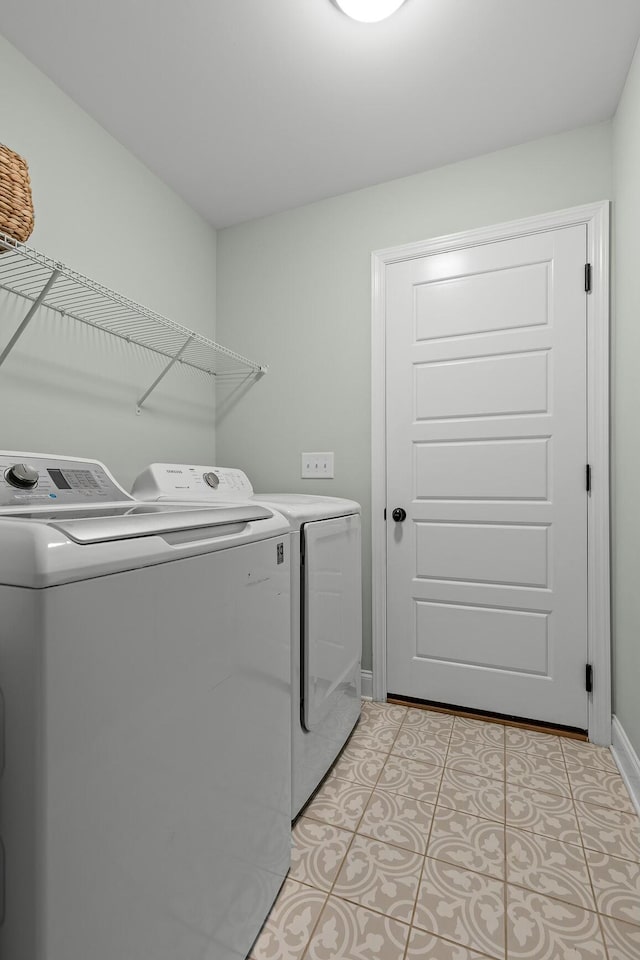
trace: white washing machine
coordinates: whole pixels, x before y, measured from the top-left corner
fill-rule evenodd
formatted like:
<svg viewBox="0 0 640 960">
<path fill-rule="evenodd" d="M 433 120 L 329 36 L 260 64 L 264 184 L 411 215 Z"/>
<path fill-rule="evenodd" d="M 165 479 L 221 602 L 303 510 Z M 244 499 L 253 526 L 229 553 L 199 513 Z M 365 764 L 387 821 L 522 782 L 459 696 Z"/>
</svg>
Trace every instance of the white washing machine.
<svg viewBox="0 0 640 960">
<path fill-rule="evenodd" d="M 98 461 L 0 451 L 0 701 L 3 733 L 0 763 L 0 957 L 13 960 L 244 960 L 287 874 L 290 858 L 290 547 L 288 523 L 279 514 L 258 504 L 152 504 L 135 502 Z"/>
<path fill-rule="evenodd" d="M 133 489 L 135 497 L 151 501 L 170 499 L 206 503 L 232 500 L 265 504 L 282 513 L 291 524 L 292 562 L 292 686 L 293 690 L 292 743 L 292 817 L 296 817 L 327 773 L 352 731 L 360 715 L 362 631 L 360 504 L 351 500 L 322 496 L 255 494 L 246 473 L 238 469 L 178 464 L 151 464 L 138 478 Z"/>
</svg>

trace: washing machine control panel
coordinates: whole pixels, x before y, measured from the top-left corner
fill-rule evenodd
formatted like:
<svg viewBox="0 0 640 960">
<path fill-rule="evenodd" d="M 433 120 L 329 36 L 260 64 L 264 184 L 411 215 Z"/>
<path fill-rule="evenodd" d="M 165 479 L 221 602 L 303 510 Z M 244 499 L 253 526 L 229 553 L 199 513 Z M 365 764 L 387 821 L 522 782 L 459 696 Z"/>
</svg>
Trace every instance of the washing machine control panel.
<svg viewBox="0 0 640 960">
<path fill-rule="evenodd" d="M 0 451 L 0 507 L 41 506 L 47 504 L 59 506 L 78 504 L 95 504 L 118 501 L 126 501 L 131 499 L 108 472 L 102 464 L 96 461 L 78 460 L 12 452 Z"/>
<path fill-rule="evenodd" d="M 214 501 L 246 500 L 253 496 L 253 488 L 246 474 L 241 469 L 201 465 L 156 463 L 151 465 L 137 478 L 132 491 L 134 496 L 139 499 L 148 500 L 173 499 L 177 500 Z"/>
</svg>

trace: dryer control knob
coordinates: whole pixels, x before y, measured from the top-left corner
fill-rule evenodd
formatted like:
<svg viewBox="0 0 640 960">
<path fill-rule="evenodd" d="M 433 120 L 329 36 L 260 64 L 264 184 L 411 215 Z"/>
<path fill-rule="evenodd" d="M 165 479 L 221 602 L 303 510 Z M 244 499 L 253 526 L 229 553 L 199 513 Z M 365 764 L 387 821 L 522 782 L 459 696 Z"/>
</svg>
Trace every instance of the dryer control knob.
<svg viewBox="0 0 640 960">
<path fill-rule="evenodd" d="M 208 472 L 203 475 L 203 478 L 207 484 L 209 486 L 214 489 L 217 489 L 219 485 L 219 479 L 217 475 L 213 472 Z"/>
<path fill-rule="evenodd" d="M 9 468 L 5 473 L 5 477 L 8 483 L 15 487 L 26 489 L 34 488 L 38 484 L 39 475 L 38 470 L 26 463 L 18 463 Z"/>
</svg>

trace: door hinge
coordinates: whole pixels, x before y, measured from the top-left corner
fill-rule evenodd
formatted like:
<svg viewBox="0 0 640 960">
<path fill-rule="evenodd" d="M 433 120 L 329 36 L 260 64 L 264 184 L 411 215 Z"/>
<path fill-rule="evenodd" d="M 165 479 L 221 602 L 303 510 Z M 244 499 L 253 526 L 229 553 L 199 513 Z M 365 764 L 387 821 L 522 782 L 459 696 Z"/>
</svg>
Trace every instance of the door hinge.
<svg viewBox="0 0 640 960">
<path fill-rule="evenodd" d="M 586 491 L 589 492 L 591 491 L 591 469 L 590 464 L 586 464 L 585 477 Z"/>
<path fill-rule="evenodd" d="M 585 677 L 585 684 L 586 690 L 589 694 L 593 691 L 593 669 L 591 664 L 586 664 Z"/>
<path fill-rule="evenodd" d="M 388 509 L 384 508 L 384 520 L 388 519 L 387 518 L 387 510 Z"/>
<path fill-rule="evenodd" d="M 586 263 L 584 270 L 584 288 L 586 293 L 590 293 L 592 290 L 592 268 L 590 263 Z"/>
</svg>

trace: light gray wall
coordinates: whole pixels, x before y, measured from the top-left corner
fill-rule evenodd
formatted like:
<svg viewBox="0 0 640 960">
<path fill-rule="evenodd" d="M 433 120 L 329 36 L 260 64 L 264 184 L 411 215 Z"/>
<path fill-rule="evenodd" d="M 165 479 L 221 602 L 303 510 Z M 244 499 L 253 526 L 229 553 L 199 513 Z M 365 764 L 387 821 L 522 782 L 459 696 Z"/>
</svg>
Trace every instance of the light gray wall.
<svg viewBox="0 0 640 960">
<path fill-rule="evenodd" d="M 210 337 L 214 335 L 216 234 L 210 226 L 0 36 L 0 141 L 25 156 L 30 166 L 37 225 L 28 243 L 55 259 Z M 0 448 L 65 453 L 103 459 L 126 485 L 148 461 L 165 459 L 205 461 L 213 457 L 213 386 L 207 376 L 179 370 L 170 373 L 141 416 L 136 416 L 135 398 L 152 382 L 161 367 L 160 359 L 49 313 L 39 315 L 0 370 Z M 0 348 L 7 342 L 24 313 L 24 306 L 0 291 Z"/>
<path fill-rule="evenodd" d="M 640 567 L 640 502 L 638 497 L 640 469 L 640 393 L 638 386 L 640 358 L 640 52 L 637 50 L 613 124 L 614 189 L 615 193 L 613 224 L 615 254 L 612 393 L 613 405 L 613 523 L 612 530 L 613 592 L 614 710 L 636 751 L 640 755 L 640 587 L 638 574 Z"/>
<path fill-rule="evenodd" d="M 611 197 L 611 129 L 608 123 L 569 132 L 222 230 L 218 235 L 218 332 L 221 339 L 233 339 L 235 348 L 271 365 L 268 375 L 248 390 L 219 395 L 217 439 L 219 464 L 243 466 L 261 491 L 302 491 L 351 497 L 361 501 L 366 519 L 370 512 L 370 255 L 373 250 L 604 199 Z M 299 453 L 335 450 L 335 480 L 300 480 Z M 370 667 L 370 534 L 367 520 L 364 538 L 364 667 Z"/>
</svg>

